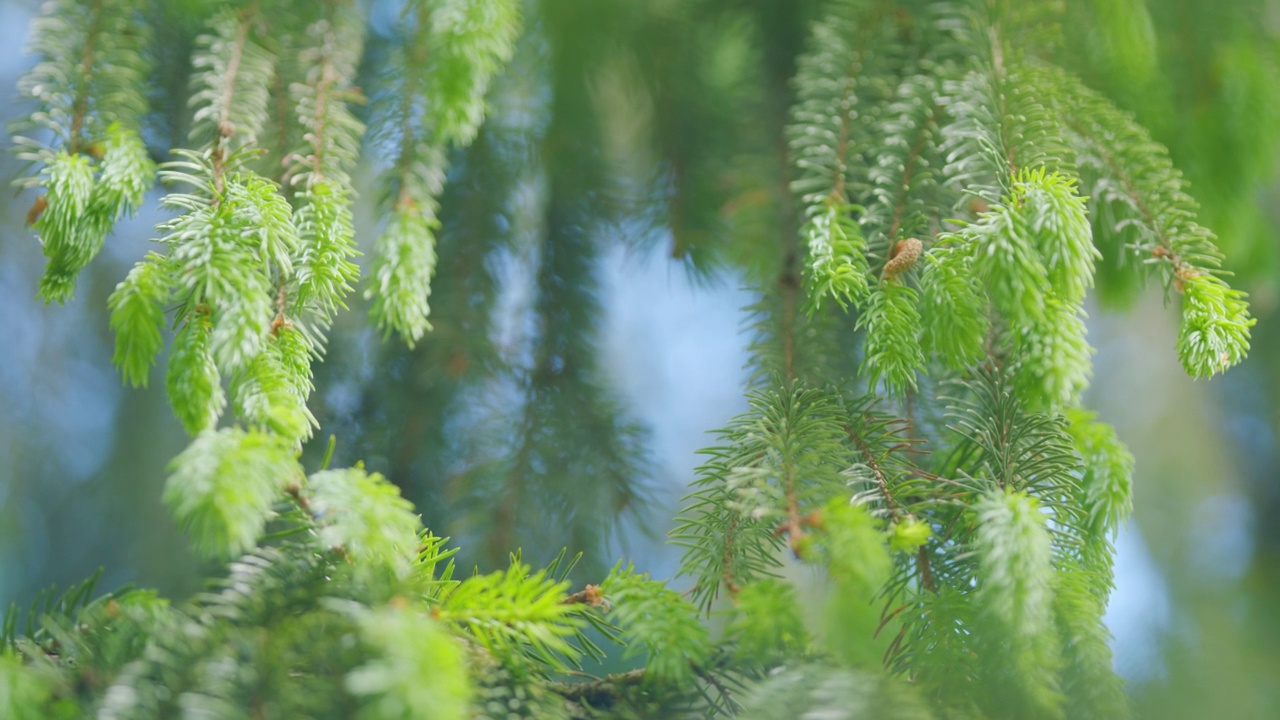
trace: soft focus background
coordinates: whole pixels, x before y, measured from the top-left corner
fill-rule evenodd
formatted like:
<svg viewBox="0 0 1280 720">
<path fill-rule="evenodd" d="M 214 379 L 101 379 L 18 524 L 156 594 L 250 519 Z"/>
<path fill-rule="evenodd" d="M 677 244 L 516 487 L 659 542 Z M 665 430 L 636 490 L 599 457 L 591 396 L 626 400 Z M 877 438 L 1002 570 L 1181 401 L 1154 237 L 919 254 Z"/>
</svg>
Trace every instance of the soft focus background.
<svg viewBox="0 0 1280 720">
<path fill-rule="evenodd" d="M 492 119 L 474 149 L 457 159 L 444 200 L 441 261 L 432 301 L 435 332 L 414 352 L 369 330 L 359 301 L 337 322 L 312 404 L 323 428 L 304 456 L 314 469 L 330 433 L 337 436 L 335 465 L 362 461 L 401 485 L 432 528 L 464 545 L 467 561 L 489 565 L 517 546 L 539 559 L 563 545 L 585 552 L 590 573 L 625 555 L 662 578 L 674 573 L 679 554 L 661 540 L 709 435 L 744 406 L 746 338 L 740 333 L 761 233 L 753 177 L 777 159 L 753 119 L 770 112 L 815 3 L 780 0 L 551 0 L 530 4 L 530 33 L 494 93 Z M 1280 718 L 1280 195 L 1280 3 L 1266 0 L 1081 0 L 1072 3 L 1061 53 L 1076 70 L 1142 119 L 1173 150 L 1259 317 L 1250 359 L 1223 379 L 1194 383 L 1182 374 L 1173 351 L 1176 312 L 1155 286 L 1136 293 L 1104 292 L 1091 312 L 1090 340 L 1098 350 L 1089 404 L 1117 428 L 1138 459 L 1134 520 L 1118 540 L 1117 589 L 1108 615 L 1119 668 L 1150 717 Z M 201 569 L 159 501 L 166 464 L 187 442 L 166 403 L 158 372 L 148 390 L 126 390 L 112 366 L 105 297 L 148 246 L 156 210 L 121 225 L 67 307 L 46 307 L 34 298 L 44 259 L 24 219 L 30 196 L 0 202 L 0 599 L 27 602 L 43 585 L 74 582 L 102 566 L 104 587 L 134 581 L 176 596 L 193 590 Z M 0 0 L 0 120 L 28 112 L 12 88 L 33 60 L 22 53 L 33 2 Z M 374 2 L 371 52 L 395 18 L 394 2 Z M 191 37 L 177 3 L 171 2 L 175 58 Z M 163 148 L 184 131 L 180 124 L 157 124 L 153 144 Z M 165 66 L 177 89 L 159 105 L 181 104 L 182 64 Z M 378 220 L 366 211 L 357 216 L 367 240 Z M 18 165 L 0 156 L 0 178 L 14 178 Z"/>
</svg>

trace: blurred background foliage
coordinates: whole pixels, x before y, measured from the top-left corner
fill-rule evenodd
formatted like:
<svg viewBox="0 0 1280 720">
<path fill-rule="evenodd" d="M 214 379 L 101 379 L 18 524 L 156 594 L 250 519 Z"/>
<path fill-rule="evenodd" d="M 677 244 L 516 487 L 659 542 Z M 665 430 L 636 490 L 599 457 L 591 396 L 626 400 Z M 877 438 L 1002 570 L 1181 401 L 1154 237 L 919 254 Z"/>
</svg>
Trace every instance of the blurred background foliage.
<svg viewBox="0 0 1280 720">
<path fill-rule="evenodd" d="M 492 568 L 517 546 L 536 564 L 567 546 L 587 553 L 583 578 L 601 578 L 617 556 L 628 556 L 660 577 L 672 575 L 677 555 L 661 541 L 709 431 L 742 409 L 749 338 L 738 332 L 757 293 L 796 263 L 795 213 L 786 184 L 784 127 L 796 54 L 821 3 L 808 0 L 531 0 L 518 54 L 491 92 L 491 117 L 474 146 L 455 158 L 444 198 L 431 332 L 413 351 L 375 334 L 358 303 L 336 323 L 312 404 L 323 429 L 303 458 L 314 469 L 330 433 L 337 436 L 336 466 L 363 461 L 401 486 L 432 528 L 463 545 L 465 562 Z M 1183 376 L 1171 351 L 1176 325 L 1161 288 L 1123 285 L 1103 270 L 1089 338 L 1099 350 L 1089 403 L 1115 425 L 1138 459 L 1135 521 L 1122 537 L 1111 612 L 1119 668 L 1149 717 L 1280 717 L 1280 451 L 1280 1 L 1261 0 L 1071 0 L 1044 33 L 1046 50 L 1133 113 L 1173 152 L 1259 319 L 1250 360 L 1223 379 L 1198 384 Z M 24 601 L 48 583 L 66 584 L 105 567 L 104 587 L 133 580 L 175 595 L 191 591 L 201 568 L 159 502 L 164 466 L 186 443 L 159 386 L 126 392 L 111 365 L 105 297 L 146 249 L 156 211 L 121 225 L 67 307 L 46 307 L 34 298 L 43 259 L 23 220 L 30 197 L 0 203 L 0 594 Z M 150 139 L 159 155 L 185 133 L 187 57 L 205 0 L 156 0 L 154 10 L 163 26 L 162 87 Z M 33 60 L 20 52 L 35 2 L 0 0 L 0 87 L 10 88 Z M 397 22 L 395 1 L 372 0 L 371 55 Z M 371 238 L 380 221 L 363 202 L 356 210 L 361 238 Z M 31 109 L 0 102 L 6 121 Z M 5 155 L 0 176 L 16 177 L 17 163 Z"/>
</svg>

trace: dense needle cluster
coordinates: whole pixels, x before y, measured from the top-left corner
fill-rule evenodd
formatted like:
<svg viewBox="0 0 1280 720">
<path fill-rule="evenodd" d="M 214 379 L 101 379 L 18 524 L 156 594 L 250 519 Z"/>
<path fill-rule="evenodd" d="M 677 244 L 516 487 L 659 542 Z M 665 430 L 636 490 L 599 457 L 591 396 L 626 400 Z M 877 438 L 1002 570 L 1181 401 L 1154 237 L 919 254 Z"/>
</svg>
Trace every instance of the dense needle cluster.
<svg viewBox="0 0 1280 720">
<path fill-rule="evenodd" d="M 1083 307 L 1102 261 L 1159 278 L 1183 309 L 1177 354 L 1189 375 L 1210 378 L 1245 358 L 1252 319 L 1168 154 L 1130 117 L 1054 62 L 1042 44 L 1058 3 L 826 1 L 796 62 L 785 128 L 789 187 L 782 268 L 754 305 L 750 409 L 718 433 L 671 535 L 686 550 L 679 578 L 668 586 L 621 562 L 595 584 L 573 588 L 569 555 L 537 570 L 515 553 L 504 571 L 455 575 L 454 548 L 426 529 L 396 485 L 362 467 L 304 469 L 298 453 L 318 425 L 307 403 L 333 320 L 360 279 L 352 211 L 362 154 L 378 176 L 380 225 L 363 286 L 377 327 L 415 345 L 428 333 L 440 198 L 453 152 L 473 144 L 486 114 L 485 93 L 521 37 L 521 4 L 511 0 L 408 0 L 389 50 L 365 53 L 365 9 L 353 0 L 205 2 L 191 59 L 188 135 L 158 168 L 171 218 L 157 225 L 158 245 L 119 282 L 108 303 L 123 380 L 142 386 L 168 343 L 165 383 L 174 412 L 193 440 L 173 462 L 163 498 L 197 550 L 220 568 L 208 591 L 176 604 L 135 588 L 93 597 L 92 581 L 6 618 L 0 664 L 0 716 L 18 718 L 306 717 L 429 718 L 687 717 L 1122 718 L 1131 714 L 1101 620 L 1112 585 L 1112 539 L 1130 511 L 1133 458 L 1111 429 L 1080 404 L 1092 372 Z M 32 28 L 32 50 L 42 58 L 20 87 L 38 106 L 15 141 L 37 195 L 30 218 L 48 260 L 40 297 L 63 303 L 122 215 L 136 211 L 156 180 L 146 127 L 154 29 L 144 0 L 52 0 Z M 563 276 L 590 274 L 590 255 L 569 203 L 552 204 L 538 288 L 571 301 L 544 314 L 527 383 L 552 407 L 594 408 L 588 374 L 568 326 L 592 305 L 589 290 L 562 287 Z M 531 440 L 551 421 L 530 401 L 512 474 L 552 474 L 556 452 Z M 627 458 L 641 433 L 581 411 L 582 434 L 603 433 L 598 457 Z M 582 682 L 580 669 L 617 644 L 644 664 L 635 671 Z M 510 524 L 526 500 L 509 485 L 497 514 Z M 553 122 L 547 146 L 576 147 Z M 563 193 L 577 178 L 551 176 L 552 189 Z M 601 478 L 623 472 L 581 461 Z"/>
</svg>

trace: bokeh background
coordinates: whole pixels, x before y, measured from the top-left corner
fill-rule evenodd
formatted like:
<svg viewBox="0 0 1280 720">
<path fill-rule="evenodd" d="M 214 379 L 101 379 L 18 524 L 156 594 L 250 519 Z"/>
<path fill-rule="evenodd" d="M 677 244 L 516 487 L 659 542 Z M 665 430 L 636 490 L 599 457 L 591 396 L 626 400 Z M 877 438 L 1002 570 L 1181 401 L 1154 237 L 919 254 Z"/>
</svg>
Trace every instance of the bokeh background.
<svg viewBox="0 0 1280 720">
<path fill-rule="evenodd" d="M 529 35 L 493 91 L 491 120 L 474 148 L 456 158 L 443 203 L 441 258 L 433 299 L 434 334 L 412 351 L 370 329 L 359 298 L 335 326 L 312 406 L 323 427 L 304 457 L 314 469 L 330 434 L 337 437 L 335 465 L 362 462 L 398 483 L 437 533 L 453 535 L 469 564 L 494 565 L 516 546 L 536 561 L 565 545 L 585 552 L 588 576 L 627 556 L 659 578 L 674 575 L 680 554 L 662 539 L 711 431 L 744 409 L 748 336 L 741 333 L 762 261 L 762 185 L 778 168 L 769 126 L 780 117 L 791 60 L 819 3 L 778 0 L 546 0 L 529 4 Z M 1138 459 L 1134 518 L 1118 540 L 1117 588 L 1108 614 L 1118 667 L 1149 717 L 1280 718 L 1280 163 L 1280 3 L 1270 0 L 1080 0 L 1070 3 L 1057 55 L 1149 126 L 1185 171 L 1258 317 L 1250 359 L 1223 378 L 1193 383 L 1175 362 L 1176 298 L 1167 304 L 1159 287 L 1103 292 L 1091 307 L 1090 341 L 1098 350 L 1089 404 L 1115 425 Z M 177 598 L 193 590 L 203 570 L 159 501 L 166 465 L 187 441 L 168 409 L 158 371 L 147 390 L 127 390 L 112 366 L 105 297 L 148 247 L 158 210 L 121 224 L 67 306 L 47 307 L 34 298 L 44 259 L 23 218 L 32 198 L 10 195 L 0 202 L 0 600 L 26 603 L 41 586 L 72 583 L 103 567 L 103 587 L 137 581 Z M 29 112 L 12 88 L 34 60 L 21 52 L 35 2 L 0 0 L 0 121 Z M 184 54 L 195 29 L 185 18 L 183 1 L 162 3 L 172 22 L 161 107 L 182 107 Z M 395 2 L 373 1 L 370 55 L 396 20 Z M 179 115 L 156 124 L 151 142 L 162 149 L 185 131 Z M 379 221 L 363 203 L 356 215 L 366 241 Z M 0 156 L 0 178 L 15 178 L 19 164 Z"/>
</svg>

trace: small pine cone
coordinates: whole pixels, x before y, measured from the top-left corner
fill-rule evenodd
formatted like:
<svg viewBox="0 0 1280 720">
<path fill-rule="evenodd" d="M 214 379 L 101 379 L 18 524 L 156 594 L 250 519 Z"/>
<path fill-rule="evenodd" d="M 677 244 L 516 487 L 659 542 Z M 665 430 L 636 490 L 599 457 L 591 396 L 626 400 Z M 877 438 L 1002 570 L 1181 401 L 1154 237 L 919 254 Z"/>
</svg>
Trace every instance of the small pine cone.
<svg viewBox="0 0 1280 720">
<path fill-rule="evenodd" d="M 48 203 L 45 195 L 41 195 L 36 198 L 26 216 L 26 225 L 33 225 L 37 222 L 47 207 Z"/>
<path fill-rule="evenodd" d="M 922 254 L 923 246 L 920 240 L 912 237 L 898 241 L 895 245 L 889 261 L 885 265 L 884 272 L 885 278 L 894 277 L 908 271 L 917 261 Z"/>
</svg>

